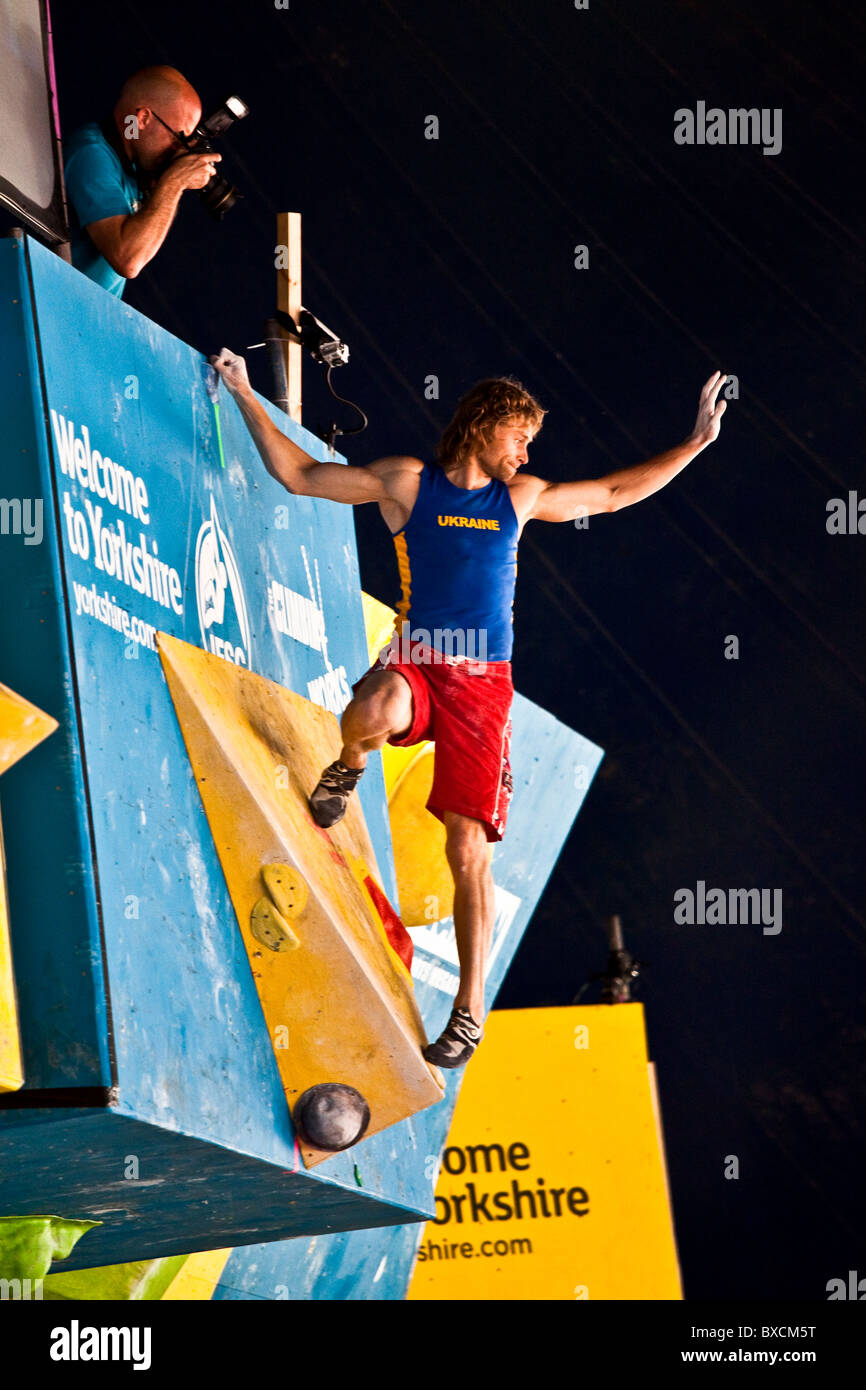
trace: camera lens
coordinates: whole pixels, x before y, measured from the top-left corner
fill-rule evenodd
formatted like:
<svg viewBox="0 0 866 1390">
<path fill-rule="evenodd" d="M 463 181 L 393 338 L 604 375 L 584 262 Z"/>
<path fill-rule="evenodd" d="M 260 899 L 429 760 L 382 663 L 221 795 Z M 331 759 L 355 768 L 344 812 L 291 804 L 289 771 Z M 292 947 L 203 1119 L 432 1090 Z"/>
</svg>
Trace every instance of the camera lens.
<svg viewBox="0 0 866 1390">
<path fill-rule="evenodd" d="M 231 185 L 218 174 L 214 174 L 210 181 L 199 193 L 199 197 L 204 207 L 213 218 L 220 220 L 233 207 L 240 195 L 237 189 Z"/>
</svg>

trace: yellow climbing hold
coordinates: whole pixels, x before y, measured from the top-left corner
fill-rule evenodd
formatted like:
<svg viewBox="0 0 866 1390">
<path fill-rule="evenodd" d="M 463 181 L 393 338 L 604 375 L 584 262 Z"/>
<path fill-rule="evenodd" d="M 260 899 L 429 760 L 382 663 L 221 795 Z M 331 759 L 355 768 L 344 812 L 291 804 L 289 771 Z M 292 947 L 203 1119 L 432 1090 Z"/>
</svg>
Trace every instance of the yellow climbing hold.
<svg viewBox="0 0 866 1390">
<path fill-rule="evenodd" d="M 291 920 L 297 918 L 303 912 L 308 900 L 308 889 L 305 881 L 297 869 L 289 865 L 276 863 L 265 866 L 261 873 L 271 898 L 282 917 Z"/>
<path fill-rule="evenodd" d="M 251 911 L 250 926 L 253 937 L 261 944 L 273 951 L 289 951 L 295 949 L 301 944 L 282 915 L 268 898 L 263 896 L 256 903 Z"/>
</svg>

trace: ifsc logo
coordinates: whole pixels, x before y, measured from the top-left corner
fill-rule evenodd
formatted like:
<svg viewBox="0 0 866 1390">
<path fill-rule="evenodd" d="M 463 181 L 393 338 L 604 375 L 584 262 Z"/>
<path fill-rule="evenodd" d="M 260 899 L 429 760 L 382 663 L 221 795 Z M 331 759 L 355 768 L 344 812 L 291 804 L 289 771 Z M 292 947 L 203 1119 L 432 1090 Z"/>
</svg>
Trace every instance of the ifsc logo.
<svg viewBox="0 0 866 1390">
<path fill-rule="evenodd" d="M 211 495 L 209 519 L 202 524 L 197 535 L 195 554 L 195 583 L 197 607 L 202 643 L 205 649 L 238 665 L 250 667 L 251 641 L 249 619 L 237 562 L 229 540 L 220 524 L 213 495 Z"/>
</svg>

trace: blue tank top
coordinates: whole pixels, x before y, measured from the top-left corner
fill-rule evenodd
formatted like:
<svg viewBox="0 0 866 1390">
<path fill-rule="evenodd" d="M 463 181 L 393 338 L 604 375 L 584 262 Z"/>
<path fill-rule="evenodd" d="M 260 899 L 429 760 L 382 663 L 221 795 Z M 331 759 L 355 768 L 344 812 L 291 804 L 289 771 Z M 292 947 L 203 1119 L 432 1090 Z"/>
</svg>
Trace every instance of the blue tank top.
<svg viewBox="0 0 866 1390">
<path fill-rule="evenodd" d="M 453 484 L 440 467 L 426 463 L 421 474 L 417 499 L 406 525 L 393 536 L 403 593 L 397 605 L 396 635 L 408 634 L 412 642 L 422 642 L 449 656 L 464 656 L 477 662 L 511 660 L 513 637 L 513 604 L 517 564 L 518 521 L 506 484 L 495 478 L 480 489 L 468 490 Z"/>
</svg>

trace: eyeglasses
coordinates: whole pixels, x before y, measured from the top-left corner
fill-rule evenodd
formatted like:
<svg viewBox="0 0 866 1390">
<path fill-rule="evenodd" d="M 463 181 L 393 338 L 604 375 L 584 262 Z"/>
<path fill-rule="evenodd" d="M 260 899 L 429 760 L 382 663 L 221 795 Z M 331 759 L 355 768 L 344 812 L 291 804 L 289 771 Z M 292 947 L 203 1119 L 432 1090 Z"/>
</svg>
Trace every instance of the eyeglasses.
<svg viewBox="0 0 866 1390">
<path fill-rule="evenodd" d="M 185 135 L 181 132 L 177 132 L 170 126 L 151 108 L 151 113 L 159 122 L 173 137 L 180 145 L 186 147 L 190 137 Z"/>
</svg>

